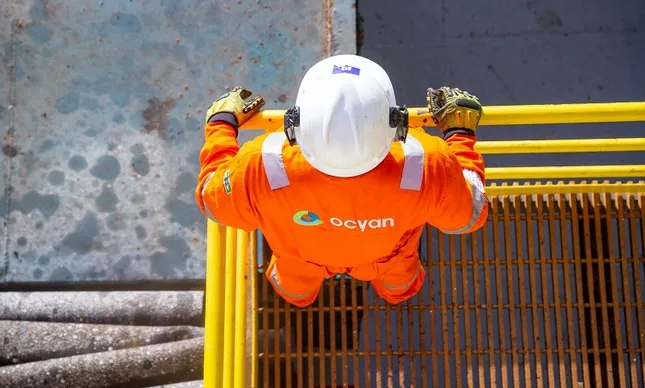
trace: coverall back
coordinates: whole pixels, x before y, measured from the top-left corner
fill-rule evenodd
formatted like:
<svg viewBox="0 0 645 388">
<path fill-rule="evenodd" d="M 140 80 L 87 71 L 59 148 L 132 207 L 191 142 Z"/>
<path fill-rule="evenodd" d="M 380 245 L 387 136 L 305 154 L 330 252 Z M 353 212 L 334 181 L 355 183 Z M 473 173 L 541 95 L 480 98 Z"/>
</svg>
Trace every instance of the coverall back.
<svg viewBox="0 0 645 388">
<path fill-rule="evenodd" d="M 360 280 L 371 281 L 377 293 L 388 302 L 396 304 L 416 294 L 422 286 L 425 274 L 418 257 L 419 238 L 424 225 L 428 223 L 448 233 L 466 233 L 481 226 L 487 215 L 487 203 L 483 191 L 484 171 L 483 158 L 473 150 L 476 138 L 466 135 L 456 135 L 446 141 L 426 133 L 420 128 L 411 128 L 406 143 L 394 142 L 385 160 L 370 172 L 351 178 L 333 177 L 320 172 L 307 163 L 297 146 L 290 146 L 283 132 L 268 133 L 257 137 L 240 148 L 234 136 L 221 136 L 233 128 L 224 123 L 211 123 L 206 126 L 207 140 L 201 155 L 202 170 L 196 195 L 203 212 L 214 221 L 249 231 L 260 227 L 274 253 L 266 273 L 276 292 L 292 304 L 303 307 L 314 301 L 325 278 L 343 272 Z"/>
</svg>

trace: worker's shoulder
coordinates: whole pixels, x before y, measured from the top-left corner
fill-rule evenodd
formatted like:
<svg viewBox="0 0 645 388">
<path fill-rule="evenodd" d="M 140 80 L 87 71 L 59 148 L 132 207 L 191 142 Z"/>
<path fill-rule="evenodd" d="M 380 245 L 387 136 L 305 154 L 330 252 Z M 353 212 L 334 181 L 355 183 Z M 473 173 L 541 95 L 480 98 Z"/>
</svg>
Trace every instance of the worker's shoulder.
<svg viewBox="0 0 645 388">
<path fill-rule="evenodd" d="M 411 128 L 408 134 L 408 138 L 412 140 L 407 144 L 410 144 L 406 147 L 408 150 L 420 147 L 419 151 L 423 152 L 424 156 L 427 161 L 435 159 L 442 159 L 444 155 L 450 152 L 446 142 L 441 137 L 433 135 L 424 131 L 422 128 Z M 405 152 L 403 146 L 401 150 Z M 414 140 L 415 145 L 411 144 Z"/>
<path fill-rule="evenodd" d="M 266 139 L 271 133 L 267 132 L 256 136 L 254 138 L 250 139 L 243 144 L 240 149 L 238 155 L 243 155 L 246 157 L 257 157 L 261 156 L 262 152 L 263 145 Z"/>
<path fill-rule="evenodd" d="M 281 132 L 268 132 L 259 135 L 245 142 L 241 147 L 237 155 L 240 161 L 249 167 L 254 166 L 262 166 L 267 155 L 273 155 L 280 156 L 282 160 L 284 148 L 288 143 L 285 135 Z"/>
</svg>

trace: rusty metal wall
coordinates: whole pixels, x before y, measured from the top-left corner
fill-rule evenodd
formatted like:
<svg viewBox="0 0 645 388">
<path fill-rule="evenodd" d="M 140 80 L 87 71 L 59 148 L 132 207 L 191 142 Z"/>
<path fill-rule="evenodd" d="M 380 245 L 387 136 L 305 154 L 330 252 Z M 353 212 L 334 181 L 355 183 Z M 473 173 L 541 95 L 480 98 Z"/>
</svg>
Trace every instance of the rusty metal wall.
<svg viewBox="0 0 645 388">
<path fill-rule="evenodd" d="M 259 326 L 263 333 L 275 332 L 281 340 L 269 341 L 264 334 L 259 341 L 259 369 L 264 387 L 476 387 L 493 386 L 516 387 L 636 387 L 645 385 L 645 274 L 644 259 L 645 225 L 644 194 L 599 194 L 493 197 L 488 223 L 479 232 L 464 236 L 446 236 L 429 227 L 424 236 L 421 252 L 429 278 L 420 294 L 400 306 L 390 307 L 377 297 L 368 284 L 350 279 L 338 278 L 325 284 L 324 291 L 313 307 L 302 310 L 290 306 L 273 293 L 259 266 Z"/>
<path fill-rule="evenodd" d="M 299 81 L 308 66 L 333 53 L 355 53 L 355 9 L 353 1 L 278 0 L 266 1 L 173 1 L 4 0 L 0 2 L 0 193 L 0 282 L 35 282 L 162 279 L 204 279 L 205 219 L 194 202 L 204 111 L 215 98 L 234 85 L 242 84 L 264 95 L 272 108 L 284 108 L 294 99 Z M 241 135 L 244 142 L 258 132 Z"/>
</svg>

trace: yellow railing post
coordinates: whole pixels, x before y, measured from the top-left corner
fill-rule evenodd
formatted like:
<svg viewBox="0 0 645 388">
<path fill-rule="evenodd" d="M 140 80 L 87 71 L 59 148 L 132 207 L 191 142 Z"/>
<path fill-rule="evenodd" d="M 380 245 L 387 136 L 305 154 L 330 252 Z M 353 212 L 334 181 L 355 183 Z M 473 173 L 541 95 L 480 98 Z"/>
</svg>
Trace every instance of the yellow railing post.
<svg viewBox="0 0 645 388">
<path fill-rule="evenodd" d="M 247 297 L 247 304 L 251 313 L 250 324 L 247 328 L 247 338 L 250 343 L 247 347 L 250 347 L 250 353 L 248 356 L 248 360 L 251 370 L 248 377 L 249 384 L 248 385 L 249 388 L 257 388 L 257 366 L 258 348 L 257 344 L 258 326 L 258 315 L 257 313 L 258 305 L 256 289 L 257 285 L 257 259 L 258 255 L 257 246 L 257 234 L 255 231 L 251 233 L 250 243 L 249 243 L 251 251 L 249 255 L 248 265 L 250 281 L 249 286 L 249 294 Z"/>
<path fill-rule="evenodd" d="M 234 338 L 235 342 L 233 371 L 234 375 L 234 379 L 233 388 L 249 388 L 246 384 L 246 379 L 247 367 L 246 363 L 247 349 L 246 341 L 247 307 L 247 288 L 248 278 L 247 273 L 249 258 L 249 233 L 242 230 L 237 230 L 236 274 L 235 293 L 235 323 Z"/>
<path fill-rule="evenodd" d="M 233 377 L 235 341 L 235 301 L 236 279 L 235 273 L 236 269 L 236 244 L 237 234 L 234 228 L 226 227 L 226 250 L 225 273 L 225 283 L 224 292 L 221 296 L 224 300 L 223 327 L 222 325 L 223 335 L 223 346 L 222 350 L 224 356 L 223 369 L 222 388 L 228 388 L 233 387 Z"/>
<path fill-rule="evenodd" d="M 215 330 L 211 328 L 221 328 L 223 324 L 223 313 L 224 307 L 222 297 L 225 283 L 224 272 L 226 228 L 207 219 L 207 257 L 206 266 L 205 311 L 204 365 L 204 387 L 219 387 L 222 380 L 223 362 L 223 330 Z"/>
</svg>

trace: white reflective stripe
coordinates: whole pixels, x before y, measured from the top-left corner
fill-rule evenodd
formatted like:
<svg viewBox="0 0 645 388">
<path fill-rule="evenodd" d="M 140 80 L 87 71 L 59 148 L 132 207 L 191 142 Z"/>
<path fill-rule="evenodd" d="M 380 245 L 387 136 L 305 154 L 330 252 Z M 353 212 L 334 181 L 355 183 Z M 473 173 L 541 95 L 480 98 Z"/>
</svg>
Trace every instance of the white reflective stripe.
<svg viewBox="0 0 645 388">
<path fill-rule="evenodd" d="M 284 164 L 282 153 L 282 147 L 287 136 L 282 132 L 275 132 L 267 136 L 264 141 L 262 147 L 262 157 L 265 173 L 268 179 L 271 189 L 274 190 L 287 186 L 290 184 Z"/>
<path fill-rule="evenodd" d="M 313 292 L 302 294 L 295 294 L 287 292 L 281 285 L 278 278 L 277 269 L 276 263 L 274 263 L 271 271 L 270 274 L 269 274 L 273 284 L 278 289 L 283 293 L 289 297 L 295 300 L 300 300 L 312 295 L 314 293 Z"/>
<path fill-rule="evenodd" d="M 408 135 L 405 143 L 402 143 L 402 147 L 404 152 L 405 157 L 403 171 L 400 185 L 400 189 L 420 191 L 423 178 L 425 156 L 423 147 L 419 141 L 411 135 Z"/>
<path fill-rule="evenodd" d="M 473 202 L 472 201 L 473 212 L 470 220 L 464 227 L 454 230 L 442 230 L 443 233 L 448 234 L 459 234 L 464 233 L 470 229 L 477 221 L 487 201 L 487 200 L 483 183 L 480 177 L 475 171 L 464 169 L 463 174 L 466 180 L 470 183 L 472 188 Z"/>
<path fill-rule="evenodd" d="M 262 156 L 265 173 L 269 182 L 271 189 L 274 190 L 290 185 L 282 155 L 282 147 L 287 136 L 281 132 L 276 132 L 267 136 L 264 141 L 262 147 Z M 400 187 L 402 189 L 420 191 L 423 179 L 424 163 L 425 157 L 423 148 L 420 142 L 410 134 L 402 145 L 405 157 Z"/>
<path fill-rule="evenodd" d="M 387 284 L 387 283 L 383 281 L 382 283 L 384 287 L 393 290 L 407 290 L 418 277 L 421 270 L 421 264 L 419 263 L 413 277 L 412 276 L 411 280 L 403 285 L 399 285 L 399 286 Z"/>
<path fill-rule="evenodd" d="M 215 172 L 211 172 L 206 179 L 203 185 L 201 193 L 203 203 L 205 210 L 206 216 L 212 221 L 220 225 L 222 225 L 212 214 L 204 197 L 205 192 L 209 183 L 213 177 Z"/>
</svg>

